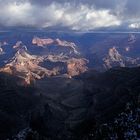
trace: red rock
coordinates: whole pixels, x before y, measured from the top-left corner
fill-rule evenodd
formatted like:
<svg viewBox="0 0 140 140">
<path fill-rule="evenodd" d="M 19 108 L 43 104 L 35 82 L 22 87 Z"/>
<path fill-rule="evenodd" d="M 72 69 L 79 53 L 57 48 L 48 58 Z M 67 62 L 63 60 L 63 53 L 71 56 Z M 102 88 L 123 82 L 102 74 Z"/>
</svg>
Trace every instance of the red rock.
<svg viewBox="0 0 140 140">
<path fill-rule="evenodd" d="M 37 37 L 35 37 L 34 39 L 33 37 L 32 44 L 33 44 L 41 47 L 50 45 L 54 43 L 54 40 L 50 38 L 46 39 L 41 39 Z"/>
<path fill-rule="evenodd" d="M 85 65 L 89 62 L 85 59 L 79 59 L 73 58 L 69 60 L 68 59 L 67 66 L 67 72 L 70 78 L 73 76 L 75 76 L 85 72 L 88 70 L 88 67 Z"/>
</svg>

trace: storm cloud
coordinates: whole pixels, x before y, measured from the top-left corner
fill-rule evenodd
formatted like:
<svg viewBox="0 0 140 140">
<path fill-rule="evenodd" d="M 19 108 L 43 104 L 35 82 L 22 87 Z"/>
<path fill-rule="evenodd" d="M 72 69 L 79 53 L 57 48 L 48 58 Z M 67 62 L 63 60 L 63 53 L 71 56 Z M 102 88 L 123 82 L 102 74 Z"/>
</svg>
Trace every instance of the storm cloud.
<svg viewBox="0 0 140 140">
<path fill-rule="evenodd" d="M 29 26 L 42 28 L 45 27 L 45 28 L 50 27 L 66 27 L 73 30 L 91 30 L 103 28 L 108 27 L 120 27 L 125 24 L 128 28 L 140 28 L 140 1 L 138 0 L 105 0 L 52 0 L 0 0 L 0 8 L 1 6 L 0 13 L 0 24 L 7 27 L 12 26 Z"/>
</svg>

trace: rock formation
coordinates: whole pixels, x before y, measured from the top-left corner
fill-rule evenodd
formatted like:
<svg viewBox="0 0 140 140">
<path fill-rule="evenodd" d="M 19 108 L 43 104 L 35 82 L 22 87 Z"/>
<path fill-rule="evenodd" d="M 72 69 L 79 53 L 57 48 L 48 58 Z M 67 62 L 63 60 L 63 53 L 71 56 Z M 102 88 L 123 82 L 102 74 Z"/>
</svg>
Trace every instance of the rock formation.
<svg viewBox="0 0 140 140">
<path fill-rule="evenodd" d="M 119 52 L 117 51 L 116 47 L 112 47 L 114 48 L 110 48 L 108 54 L 109 55 L 105 58 L 103 60 L 105 64 L 103 65 L 107 68 L 111 68 L 114 66 L 112 65 L 117 65 L 121 67 L 125 67 L 125 64 L 123 58 Z"/>
<path fill-rule="evenodd" d="M 64 41 L 66 40 L 61 40 L 57 38 L 58 39 L 46 38 L 48 39 L 43 39 L 38 37 L 34 37 L 32 41 L 32 44 L 35 45 L 42 47 L 44 47 L 52 45 L 60 47 L 65 47 L 71 49 L 75 54 L 79 54 L 79 53 L 76 49 L 76 44 L 72 42 Z"/>
<path fill-rule="evenodd" d="M 42 47 L 50 45 L 54 43 L 54 40 L 50 38 L 46 39 L 42 39 L 37 37 L 34 37 L 32 41 L 32 44 Z"/>
<path fill-rule="evenodd" d="M 21 42 L 23 41 L 17 41 L 17 42 L 13 47 L 13 49 L 17 49 L 17 50 L 21 48 L 25 48 L 23 49 L 27 51 L 27 47 Z"/>
<path fill-rule="evenodd" d="M 84 59 L 79 59 L 73 58 L 67 61 L 67 72 L 70 78 L 73 76 L 75 76 L 85 72 L 89 69 L 88 68 L 86 65 L 88 62 L 88 60 Z"/>
<path fill-rule="evenodd" d="M 33 55 L 28 54 L 26 50 L 23 48 L 22 48 L 18 50 L 15 55 L 10 61 L 9 63 L 5 65 L 6 66 L 2 68 L 1 67 L 0 72 L 5 72 L 11 74 L 16 75 L 20 77 L 25 80 L 26 83 L 29 84 L 30 84 L 30 82 L 35 80 L 36 79 L 40 79 L 46 76 L 56 75 L 57 72 L 54 70 L 50 71 L 45 68 L 44 68 L 40 66 L 39 67 L 39 63 L 43 61 L 43 59 L 44 58 Z"/>
<path fill-rule="evenodd" d="M 27 47 L 21 42 L 23 41 L 18 41 L 13 47 L 16 51 L 15 56 L 11 59 L 7 63 L 4 67 L 0 69 L 0 72 L 3 72 L 8 73 L 12 75 L 16 75 L 21 78 L 22 78 L 25 83 L 25 84 L 29 84 L 37 79 L 41 79 L 45 77 L 47 77 L 65 74 L 66 75 L 71 78 L 73 76 L 75 76 L 85 72 L 87 69 L 87 65 L 86 67 L 87 61 L 88 60 L 81 58 L 76 58 L 66 55 L 62 54 L 64 53 L 57 54 L 59 55 L 53 54 L 54 55 L 50 54 L 41 56 L 39 55 L 32 55 L 28 52 Z M 67 42 L 59 42 L 61 41 L 57 39 L 59 45 L 64 46 L 68 46 Z M 41 45 L 51 42 L 50 39 L 45 39 L 47 40 L 43 40 L 43 44 Z M 47 60 L 50 64 L 51 62 L 51 68 L 48 68 Z M 39 64 L 43 64 L 46 63 L 46 66 L 42 66 Z M 32 41 L 34 42 L 39 40 L 37 39 L 36 39 Z M 64 67 L 65 68 L 62 68 L 62 63 Z M 61 73 L 62 69 L 64 69 L 63 73 L 62 71 Z M 39 43 L 40 45 L 40 42 L 36 42 Z M 57 62 L 57 66 L 56 64 Z"/>
</svg>

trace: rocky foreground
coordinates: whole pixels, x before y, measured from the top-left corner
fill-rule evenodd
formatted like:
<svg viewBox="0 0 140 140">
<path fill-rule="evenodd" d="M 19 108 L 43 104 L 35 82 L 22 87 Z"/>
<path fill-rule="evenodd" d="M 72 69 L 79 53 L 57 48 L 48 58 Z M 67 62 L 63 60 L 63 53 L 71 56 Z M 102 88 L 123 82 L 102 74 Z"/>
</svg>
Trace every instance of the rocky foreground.
<svg viewBox="0 0 140 140">
<path fill-rule="evenodd" d="M 21 136 L 24 134 L 30 138 L 34 137 L 34 139 L 41 140 L 51 139 L 52 140 L 60 140 L 64 139 L 69 140 L 80 140 L 86 138 L 93 128 L 102 124 L 107 123 L 112 120 L 120 113 L 124 110 L 127 103 L 134 101 L 139 98 L 139 87 L 140 77 L 138 76 L 140 73 L 140 68 L 115 68 L 117 69 L 112 69 L 104 73 L 98 73 L 95 71 L 89 71 L 81 75 L 71 79 L 63 77 L 59 77 L 43 79 L 39 80 L 34 86 L 30 87 L 26 87 L 20 86 L 16 84 L 19 78 L 13 78 L 9 75 L 0 75 L 1 80 L 0 89 L 1 104 L 0 108 L 1 112 L 0 114 L 1 122 L 0 136 L 2 140 L 8 138 Z M 9 79 L 13 79 L 11 84 Z"/>
</svg>

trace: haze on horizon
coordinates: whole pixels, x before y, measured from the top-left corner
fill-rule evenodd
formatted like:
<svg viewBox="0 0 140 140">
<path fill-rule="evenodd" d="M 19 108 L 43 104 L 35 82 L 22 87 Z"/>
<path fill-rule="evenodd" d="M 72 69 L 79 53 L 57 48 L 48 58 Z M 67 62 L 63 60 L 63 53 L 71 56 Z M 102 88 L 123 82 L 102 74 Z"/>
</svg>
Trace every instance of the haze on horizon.
<svg viewBox="0 0 140 140">
<path fill-rule="evenodd" d="M 20 26 L 25 27 L 50 28 L 63 28 L 73 30 L 86 31 L 106 28 L 117 29 L 135 29 L 139 30 L 140 28 L 140 1 L 138 0 L 106 0 L 108 1 L 102 0 L 4 0 L 0 0 L 0 16 L 1 18 L 0 23 L 1 27 L 16 27 Z"/>
</svg>

